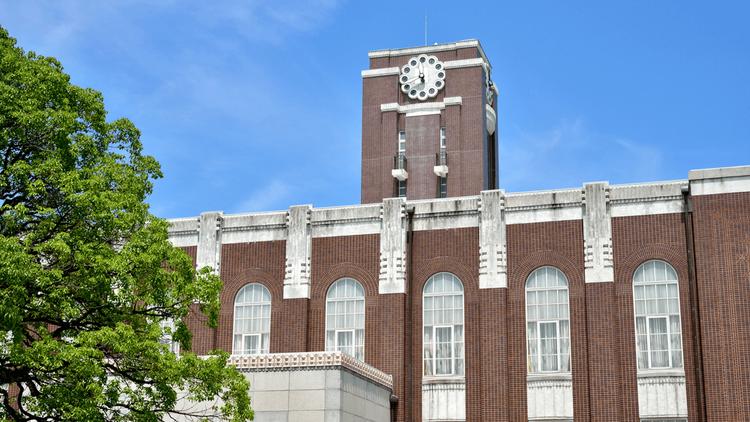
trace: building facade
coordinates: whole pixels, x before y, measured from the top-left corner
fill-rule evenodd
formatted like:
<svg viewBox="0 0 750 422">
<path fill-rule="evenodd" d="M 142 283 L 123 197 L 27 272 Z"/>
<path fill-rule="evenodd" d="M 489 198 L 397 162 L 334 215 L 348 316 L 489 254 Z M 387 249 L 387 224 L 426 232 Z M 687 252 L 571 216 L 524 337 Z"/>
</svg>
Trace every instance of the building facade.
<svg viewBox="0 0 750 422">
<path fill-rule="evenodd" d="M 193 334 L 193 350 L 200 354 L 219 348 L 241 357 L 340 351 L 390 376 L 392 420 L 401 421 L 704 421 L 750 421 L 750 181 L 750 166 L 690 171 L 685 180 L 625 185 L 592 182 L 575 189 L 512 193 L 497 189 L 497 89 L 490 79 L 490 65 L 477 40 L 450 44 L 370 52 L 370 69 L 363 71 L 362 205 L 326 208 L 294 206 L 285 211 L 228 215 L 217 211 L 171 221 L 170 239 L 192 257 L 198 267 L 211 266 L 224 280 L 219 327 L 209 329 L 197 310 L 188 321 Z"/>
</svg>

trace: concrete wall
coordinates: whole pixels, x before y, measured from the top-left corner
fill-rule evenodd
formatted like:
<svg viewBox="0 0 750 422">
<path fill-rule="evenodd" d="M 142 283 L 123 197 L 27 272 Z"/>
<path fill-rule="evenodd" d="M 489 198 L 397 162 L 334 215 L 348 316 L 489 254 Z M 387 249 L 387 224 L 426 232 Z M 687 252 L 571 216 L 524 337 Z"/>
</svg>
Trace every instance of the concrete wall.
<svg viewBox="0 0 750 422">
<path fill-rule="evenodd" d="M 250 394 L 256 422 L 390 422 L 390 390 L 345 369 L 300 369 L 245 372 L 251 385 Z"/>
</svg>

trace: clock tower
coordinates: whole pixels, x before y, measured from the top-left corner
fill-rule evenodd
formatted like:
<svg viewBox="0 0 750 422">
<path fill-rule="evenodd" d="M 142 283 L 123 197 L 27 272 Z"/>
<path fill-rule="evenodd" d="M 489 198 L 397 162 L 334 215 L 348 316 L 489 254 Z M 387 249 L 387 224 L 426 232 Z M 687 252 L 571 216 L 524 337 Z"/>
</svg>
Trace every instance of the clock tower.
<svg viewBox="0 0 750 422">
<path fill-rule="evenodd" d="M 497 89 L 491 78 L 491 66 L 478 40 L 467 40 L 453 43 L 411 48 L 373 51 L 369 53 L 369 69 L 362 71 L 363 85 L 362 146 L 362 178 L 361 203 L 374 203 L 390 197 L 405 197 L 409 199 L 424 199 L 478 195 L 480 191 L 498 188 Z"/>
</svg>

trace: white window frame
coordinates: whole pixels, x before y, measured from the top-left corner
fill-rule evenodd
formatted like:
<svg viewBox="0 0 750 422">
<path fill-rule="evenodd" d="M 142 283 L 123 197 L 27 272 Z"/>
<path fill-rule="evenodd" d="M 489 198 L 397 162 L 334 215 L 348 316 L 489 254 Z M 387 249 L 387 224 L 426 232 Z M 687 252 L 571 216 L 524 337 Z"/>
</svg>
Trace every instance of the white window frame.
<svg viewBox="0 0 750 422">
<path fill-rule="evenodd" d="M 455 325 L 437 325 L 432 327 L 432 335 L 433 340 L 431 349 L 432 357 L 433 376 L 455 376 L 455 347 L 456 343 L 455 338 Z M 447 329 L 449 330 L 450 336 L 450 356 L 447 358 L 443 357 L 438 359 L 437 352 L 437 331 L 440 329 Z M 449 359 L 450 363 L 450 373 L 438 374 L 437 371 L 437 360 Z"/>
<path fill-rule="evenodd" d="M 655 316 L 646 316 L 647 348 L 648 364 L 649 369 L 669 369 L 674 367 L 671 345 L 671 339 L 670 320 L 669 315 L 657 315 Z M 667 349 L 656 351 L 652 348 L 651 339 L 652 334 L 650 321 L 660 319 L 665 320 L 667 343 Z M 668 366 L 655 366 L 652 362 L 652 352 L 666 352 L 668 357 Z"/>
<path fill-rule="evenodd" d="M 441 272 L 434 274 L 428 279 L 428 283 L 432 281 L 434 277 L 440 274 L 450 275 L 456 279 L 461 287 L 460 295 L 461 297 L 461 323 L 432 325 L 426 326 L 424 322 L 425 300 L 428 296 L 433 298 L 449 296 L 459 296 L 456 292 L 433 293 L 425 294 L 427 283 L 424 284 L 422 295 L 422 319 L 421 335 L 424 342 L 425 327 L 429 327 L 432 338 L 432 342 L 429 349 L 431 353 L 431 358 L 425 358 L 424 353 L 424 343 L 422 345 L 422 368 L 423 377 L 428 378 L 459 377 L 466 377 L 466 331 L 465 308 L 465 288 L 463 283 L 459 277 L 452 273 L 446 272 Z M 450 374 L 437 374 L 437 328 L 450 328 L 451 341 L 450 344 Z M 460 325 L 462 330 L 461 351 L 461 356 L 458 357 L 456 351 L 456 327 Z M 463 374 L 457 374 L 456 365 L 458 358 L 463 362 Z M 432 374 L 429 375 L 425 374 L 425 362 L 430 362 L 432 369 Z"/>
<path fill-rule="evenodd" d="M 338 329 L 334 331 L 334 347 L 335 351 L 341 351 L 342 346 L 339 343 L 339 333 L 351 333 L 352 342 L 349 346 L 345 346 L 351 349 L 354 354 L 355 350 L 357 337 L 356 333 L 356 329 Z M 354 356 L 353 354 L 349 355 Z"/>
<path fill-rule="evenodd" d="M 270 352 L 270 338 L 272 317 L 273 305 L 273 297 L 270 291 L 264 284 L 257 282 L 252 282 L 244 285 L 237 291 L 233 305 L 232 324 L 232 354 L 237 355 L 246 355 L 261 354 Z M 262 327 L 259 332 L 253 333 L 237 333 L 237 307 L 251 307 L 256 306 L 260 307 L 261 315 L 258 319 L 263 320 L 262 311 L 262 307 L 267 304 L 264 302 L 237 304 L 237 296 L 243 289 L 255 285 L 260 286 L 268 295 L 269 299 L 267 303 L 269 307 L 269 325 L 267 333 Z M 258 348 L 257 352 L 252 354 L 247 352 L 244 347 L 245 336 L 258 336 Z M 240 350 L 236 350 L 236 345 L 235 336 L 241 336 L 242 341 Z M 263 334 L 267 334 L 267 343 L 264 349 Z M 259 321 L 259 326 L 263 323 Z"/>
<path fill-rule="evenodd" d="M 573 330 L 571 322 L 570 307 L 570 282 L 564 272 L 558 268 L 550 265 L 545 265 L 537 268 L 528 275 L 524 286 L 525 312 L 525 327 L 527 338 L 527 343 L 526 348 L 527 359 L 530 359 L 528 340 L 529 329 L 528 327 L 530 323 L 535 326 L 537 338 L 530 343 L 536 345 L 536 365 L 532 365 L 533 361 L 527 361 L 528 375 L 541 374 L 552 374 L 554 373 L 565 374 L 571 373 L 572 368 L 572 334 Z M 547 318 L 543 319 L 538 319 L 541 304 L 535 303 L 537 313 L 535 318 L 529 318 L 529 292 L 547 292 L 554 291 L 559 292 L 565 290 L 566 296 L 567 316 L 554 319 Z M 542 347 L 541 324 L 555 323 L 556 332 L 557 362 L 555 370 L 544 370 L 542 359 Z M 544 268 L 547 271 L 553 270 L 561 275 L 565 285 L 564 289 L 560 286 L 552 287 L 529 287 L 529 282 L 533 275 Z M 565 353 L 563 353 L 562 346 L 562 339 L 561 322 L 567 320 L 567 336 L 568 346 Z M 568 369 L 563 369 L 563 357 L 567 355 L 567 361 Z M 554 302 L 558 306 L 563 304 L 559 302 Z"/>
<path fill-rule="evenodd" d="M 560 320 L 545 320 L 543 321 L 536 321 L 537 329 L 537 342 L 539 373 L 555 373 L 560 372 L 561 362 L 561 349 Z M 554 324 L 555 328 L 556 354 L 556 369 L 552 370 L 547 370 L 543 369 L 542 356 L 543 358 L 542 348 L 541 324 Z"/>
<path fill-rule="evenodd" d="M 339 351 L 338 334 L 341 332 L 352 332 L 352 342 L 351 346 L 352 352 L 351 356 L 356 359 L 360 359 L 356 356 L 357 352 L 358 339 L 362 336 L 362 354 L 361 359 L 363 362 L 365 357 L 366 321 L 366 293 L 363 285 L 357 280 L 351 277 L 342 277 L 331 284 L 326 292 L 326 298 L 324 314 L 325 320 L 324 336 L 325 347 L 327 351 Z M 339 302 L 356 301 L 362 300 L 362 310 L 363 322 L 361 330 L 362 332 L 360 336 L 356 335 L 358 330 L 356 319 L 357 315 L 356 310 L 356 304 L 354 314 L 352 314 L 355 320 L 354 324 L 355 328 L 330 328 L 328 323 L 330 306 Z M 362 291 L 362 295 L 361 299 L 349 298 L 330 298 L 329 294 L 336 284 L 347 279 L 353 281 Z M 327 340 L 329 331 L 334 333 L 333 344 L 329 345 Z"/>
<path fill-rule="evenodd" d="M 242 338 L 242 342 L 243 348 L 246 352 L 245 354 L 253 355 L 256 354 L 260 354 L 262 347 L 262 334 L 260 333 L 252 333 L 250 334 L 241 334 Z M 249 337 L 256 337 L 257 351 L 254 353 L 248 353 L 248 352 L 245 348 L 246 342 L 246 338 L 248 338 Z"/>
<path fill-rule="evenodd" d="M 667 261 L 660 259 L 650 259 L 640 264 L 633 273 L 632 282 L 634 334 L 636 357 L 636 365 L 637 371 L 641 371 L 684 370 L 685 362 L 684 349 L 683 347 L 684 335 L 682 324 L 682 314 L 680 294 L 680 287 L 679 276 L 675 268 Z M 659 300 L 659 298 L 653 299 L 641 299 L 645 301 L 646 311 L 641 316 L 636 313 L 637 301 L 635 292 L 637 287 L 666 285 L 667 292 L 670 284 L 675 284 L 677 292 L 676 298 L 678 314 L 664 313 L 649 314 L 647 308 L 647 300 Z M 650 319 L 666 319 L 667 352 L 669 365 L 655 367 L 652 363 L 651 330 Z M 675 276 L 675 280 L 666 280 L 645 281 L 636 282 L 635 277 L 638 272 L 642 267 L 651 262 L 660 262 L 664 264 L 674 272 Z M 646 322 L 646 342 L 647 368 L 638 368 L 638 356 L 641 351 L 638 346 L 638 318 L 645 318 Z M 679 349 L 673 348 L 672 338 L 673 334 L 672 330 L 671 319 L 674 315 L 678 318 L 680 326 L 680 340 Z M 675 366 L 673 351 L 679 350 L 682 357 L 680 366 Z M 669 297 L 663 299 L 669 301 Z"/>
<path fill-rule="evenodd" d="M 439 146 L 441 150 L 446 150 L 447 146 L 446 128 L 441 126 L 440 131 L 440 141 Z"/>
<path fill-rule="evenodd" d="M 403 131 L 399 131 L 398 136 L 398 142 L 397 146 L 399 155 L 400 154 L 405 154 L 406 150 L 406 132 L 402 130 Z"/>
</svg>

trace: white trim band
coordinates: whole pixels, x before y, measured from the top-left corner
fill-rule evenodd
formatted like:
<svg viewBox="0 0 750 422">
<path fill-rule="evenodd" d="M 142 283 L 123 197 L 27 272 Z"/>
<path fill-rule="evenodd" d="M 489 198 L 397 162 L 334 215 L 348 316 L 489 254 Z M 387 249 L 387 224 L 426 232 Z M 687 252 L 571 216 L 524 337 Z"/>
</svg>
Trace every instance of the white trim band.
<svg viewBox="0 0 750 422">
<path fill-rule="evenodd" d="M 422 115 L 437 114 L 447 106 L 458 105 L 462 105 L 462 97 L 447 97 L 441 102 L 430 102 L 413 104 L 401 105 L 397 103 L 391 103 L 381 104 L 381 112 L 389 112 L 394 111 L 401 114 L 405 114 L 409 117 Z"/>
<path fill-rule="evenodd" d="M 368 53 L 368 58 L 379 58 L 411 55 L 424 54 L 445 51 L 455 50 L 463 48 L 469 48 L 474 47 L 478 49 L 481 59 L 491 67 L 490 63 L 486 56 L 480 43 L 478 40 L 466 40 L 453 43 L 440 44 L 431 46 L 414 47 L 410 48 L 376 50 Z"/>
<path fill-rule="evenodd" d="M 481 58 L 474 58 L 470 59 L 466 59 L 445 61 L 444 66 L 445 70 L 479 66 L 483 66 L 481 67 L 490 66 Z M 400 67 L 388 67 L 386 68 L 367 69 L 361 71 L 361 77 L 366 78 L 386 76 L 395 76 L 400 74 Z"/>
</svg>

